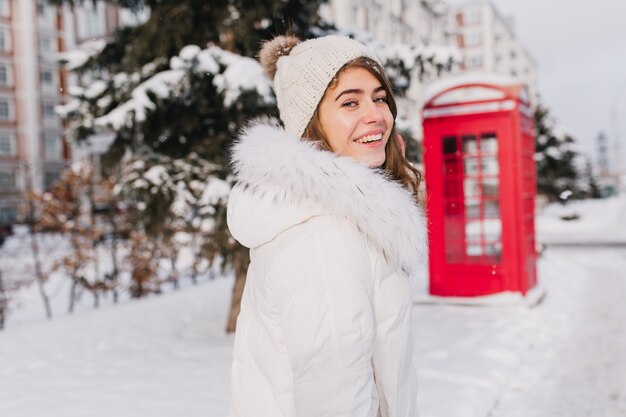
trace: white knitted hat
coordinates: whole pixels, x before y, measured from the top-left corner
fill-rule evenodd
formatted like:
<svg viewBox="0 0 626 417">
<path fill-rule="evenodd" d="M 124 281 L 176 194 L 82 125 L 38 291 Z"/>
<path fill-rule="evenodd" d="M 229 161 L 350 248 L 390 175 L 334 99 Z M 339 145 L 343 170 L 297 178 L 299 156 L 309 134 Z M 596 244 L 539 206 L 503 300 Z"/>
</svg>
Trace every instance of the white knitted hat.
<svg viewBox="0 0 626 417">
<path fill-rule="evenodd" d="M 359 57 L 367 57 L 379 62 L 378 58 L 362 44 L 352 39 L 345 37 L 332 35 L 300 42 L 294 36 L 280 36 L 264 44 L 260 52 L 260 59 L 267 75 L 273 80 L 277 103 L 281 118 L 287 131 L 301 137 L 311 119 L 329 84 L 341 68 L 347 63 Z"/>
</svg>

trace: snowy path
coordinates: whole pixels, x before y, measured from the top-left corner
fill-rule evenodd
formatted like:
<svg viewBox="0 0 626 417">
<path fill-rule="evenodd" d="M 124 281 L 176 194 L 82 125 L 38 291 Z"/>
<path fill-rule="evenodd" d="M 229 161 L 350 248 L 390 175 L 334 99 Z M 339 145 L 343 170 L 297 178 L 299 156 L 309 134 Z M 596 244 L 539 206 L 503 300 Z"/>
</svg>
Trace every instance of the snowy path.
<svg viewBox="0 0 626 417">
<path fill-rule="evenodd" d="M 544 303 L 532 308 L 504 303 L 487 307 L 421 303 L 414 306 L 415 354 L 419 385 L 418 400 L 420 417 L 626 417 L 626 248 L 619 246 L 626 242 L 626 197 L 549 206 L 537 219 L 538 242 L 573 246 L 569 247 L 549 246 L 538 266 L 540 284 L 548 290 Z M 96 311 L 83 304 L 73 316 L 62 315 L 67 305 L 67 279 L 49 287 L 56 319 L 46 322 L 35 287 L 25 288 L 15 302 L 5 330 L 0 333 L 0 417 L 222 417 L 227 414 L 233 338 L 223 332 L 233 279 L 221 278 L 196 286 L 142 300 L 125 300 L 118 305 L 104 305 Z M 27 274 L 30 257 L 21 245 L 5 245 L 0 267 Z M 50 235 L 41 244 L 48 261 L 66 249 L 62 242 Z M 579 221 L 560 221 L 563 210 L 580 213 Z M 605 245 L 612 242 L 614 247 L 572 247 L 581 244 Z M 426 277 L 415 285 L 416 293 L 426 288 Z"/>
<path fill-rule="evenodd" d="M 626 307 L 626 250 L 619 248 L 549 248 L 539 263 L 539 278 L 548 291 L 544 302 L 532 309 L 518 305 L 467 306 L 436 304 L 418 304 L 414 306 L 415 350 L 419 388 L 418 400 L 421 417 L 626 417 Z M 56 317 L 52 322 L 30 321 L 13 326 L 0 333 L 0 417 L 218 417 L 227 415 L 232 338 L 222 333 L 232 284 L 232 279 L 217 279 L 161 296 L 83 311 L 73 316 Z"/>
<path fill-rule="evenodd" d="M 535 417 L 556 416 L 579 417 L 586 416 L 621 417 L 626 416 L 626 304 L 626 249 L 577 248 L 573 249 L 552 249 L 548 255 L 558 259 L 551 274 L 551 289 L 544 304 L 534 310 L 528 319 L 535 334 L 530 351 L 523 358 L 514 377 L 509 383 L 491 417 Z"/>
<path fill-rule="evenodd" d="M 228 382 L 233 338 L 223 332 L 232 282 L 229 278 L 217 280 L 161 296 L 83 312 L 72 316 L 58 317 L 50 322 L 29 323 L 0 333 L 0 417 L 210 417 L 223 415 L 228 403 Z"/>
</svg>

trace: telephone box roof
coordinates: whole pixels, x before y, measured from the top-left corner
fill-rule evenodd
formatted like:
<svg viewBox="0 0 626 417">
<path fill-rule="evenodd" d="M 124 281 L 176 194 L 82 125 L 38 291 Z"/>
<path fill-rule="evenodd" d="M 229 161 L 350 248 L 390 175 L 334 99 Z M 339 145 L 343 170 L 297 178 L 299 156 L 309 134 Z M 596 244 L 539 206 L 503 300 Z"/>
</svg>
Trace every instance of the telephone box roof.
<svg viewBox="0 0 626 417">
<path fill-rule="evenodd" d="M 488 88 L 475 89 L 473 99 L 478 100 L 483 100 L 494 99 L 493 93 L 489 93 L 489 89 L 493 90 L 498 89 L 506 93 L 509 97 L 513 96 L 527 102 L 525 89 L 519 81 L 511 77 L 492 74 L 473 73 L 463 74 L 463 75 L 448 77 L 433 83 L 426 88 L 424 100 L 425 107 L 434 104 L 433 101 L 439 96 L 447 92 L 456 88 L 463 88 L 471 86 L 480 86 Z"/>
</svg>

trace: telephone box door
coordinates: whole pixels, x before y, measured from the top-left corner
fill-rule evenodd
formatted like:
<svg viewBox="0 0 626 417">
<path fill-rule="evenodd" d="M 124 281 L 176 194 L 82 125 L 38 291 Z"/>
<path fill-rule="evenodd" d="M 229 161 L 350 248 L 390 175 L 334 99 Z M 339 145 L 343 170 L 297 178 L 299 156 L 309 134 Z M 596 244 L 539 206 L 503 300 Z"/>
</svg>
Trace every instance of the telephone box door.
<svg viewBox="0 0 626 417">
<path fill-rule="evenodd" d="M 441 230 L 432 230 L 431 248 L 443 255 L 445 273 L 439 276 L 431 276 L 431 290 L 432 294 L 453 295 L 449 293 L 451 288 L 460 295 L 469 295 L 491 293 L 503 290 L 502 273 L 505 266 L 502 262 L 505 249 L 506 229 L 503 225 L 503 199 L 501 183 L 510 180 L 500 167 L 513 162 L 505 160 L 510 152 L 502 152 L 508 145 L 503 138 L 511 137 L 505 117 L 491 116 L 488 124 L 474 116 L 468 116 L 467 120 L 451 126 L 449 132 L 441 125 L 435 145 L 438 149 L 429 149 L 442 159 L 431 166 L 440 166 L 443 187 L 431 183 L 431 193 L 443 192 L 441 196 L 432 195 L 431 201 L 440 203 L 444 207 L 432 208 L 434 212 L 443 212 L 443 222 L 435 222 Z"/>
</svg>

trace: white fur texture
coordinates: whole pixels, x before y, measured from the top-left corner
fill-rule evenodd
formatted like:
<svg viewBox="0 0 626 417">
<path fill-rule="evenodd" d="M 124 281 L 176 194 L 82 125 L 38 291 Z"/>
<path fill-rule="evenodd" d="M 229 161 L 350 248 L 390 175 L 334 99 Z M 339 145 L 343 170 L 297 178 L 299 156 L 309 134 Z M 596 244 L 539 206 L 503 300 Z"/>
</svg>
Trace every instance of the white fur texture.
<svg viewBox="0 0 626 417">
<path fill-rule="evenodd" d="M 315 204 L 322 207 L 330 213 L 348 218 L 377 246 L 391 265 L 404 270 L 407 274 L 412 275 L 419 263 L 423 261 L 426 253 L 426 231 L 423 213 L 407 190 L 397 183 L 386 178 L 380 170 L 374 170 L 348 157 L 340 157 L 330 152 L 318 149 L 314 143 L 303 141 L 279 127 L 266 122 L 251 125 L 243 131 L 239 141 L 233 146 L 232 163 L 239 183 L 255 192 L 274 194 L 273 198 L 299 205 Z"/>
</svg>

